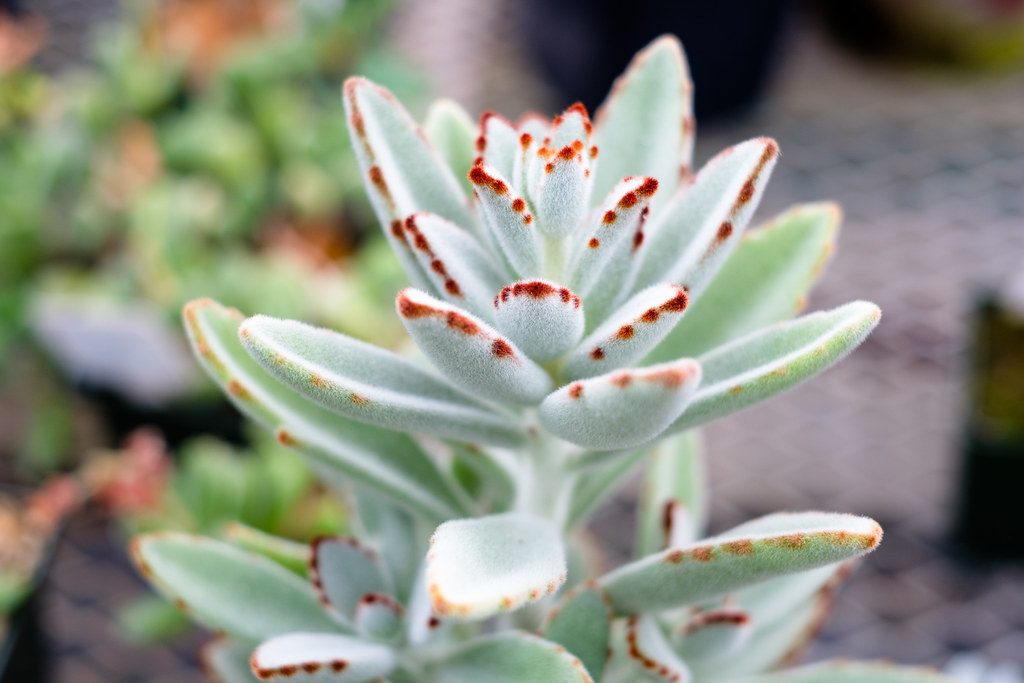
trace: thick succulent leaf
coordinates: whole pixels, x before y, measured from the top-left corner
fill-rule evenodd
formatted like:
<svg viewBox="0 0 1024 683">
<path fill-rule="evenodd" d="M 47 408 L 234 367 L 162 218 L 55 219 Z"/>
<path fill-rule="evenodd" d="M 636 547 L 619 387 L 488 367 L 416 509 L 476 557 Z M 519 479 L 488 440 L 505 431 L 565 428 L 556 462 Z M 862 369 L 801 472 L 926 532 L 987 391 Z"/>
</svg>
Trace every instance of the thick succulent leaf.
<svg viewBox="0 0 1024 683">
<path fill-rule="evenodd" d="M 347 80 L 344 86 L 344 99 L 353 146 L 364 172 L 368 174 L 373 165 L 381 169 L 386 190 L 374 183 L 368 189 L 371 195 L 388 195 L 397 207 L 397 217 L 423 211 L 434 213 L 465 227 L 471 227 L 474 222 L 456 177 L 439 157 L 415 122 L 393 95 L 384 88 L 365 79 L 355 77 Z"/>
<path fill-rule="evenodd" d="M 690 683 L 693 679 L 687 665 L 674 651 L 664 633 L 654 618 L 649 616 L 630 616 L 624 624 L 624 632 L 616 641 L 610 665 L 613 671 L 611 678 L 612 683 L 637 683 L 641 681 L 681 683 Z"/>
<path fill-rule="evenodd" d="M 529 119 L 530 131 L 521 127 L 518 142 L 518 146 L 515 154 L 511 179 L 515 188 L 527 201 L 528 206 L 533 206 L 535 179 L 532 174 L 538 169 L 536 162 L 540 160 L 538 153 L 546 132 L 546 123 L 538 123 L 539 119 Z"/>
<path fill-rule="evenodd" d="M 311 628 L 328 632 L 341 630 L 323 611 L 313 591 L 303 579 L 268 559 L 220 541 L 178 533 L 157 533 L 137 537 L 131 544 L 132 558 L 142 574 L 164 595 L 185 610 L 201 624 L 244 640 L 256 641 L 291 631 Z"/>
<path fill-rule="evenodd" d="M 657 214 L 649 227 L 647 242 L 638 267 L 637 286 L 647 286 L 659 282 L 670 282 L 687 286 L 694 296 L 699 295 L 739 239 L 758 204 L 778 156 L 778 144 L 769 138 L 757 138 L 726 149 L 704 166 L 689 187 L 684 188 Z"/>
<path fill-rule="evenodd" d="M 239 340 L 238 329 L 242 321 L 241 314 L 209 300 L 197 300 L 185 307 L 184 320 L 192 347 L 204 368 L 242 412 L 265 427 L 275 431 L 282 442 L 296 447 L 315 461 L 337 470 L 408 508 L 435 519 L 456 516 L 464 509 L 434 463 L 409 436 L 342 417 L 307 400 L 271 376 L 245 351 Z"/>
<path fill-rule="evenodd" d="M 801 513 L 768 516 L 690 546 L 671 548 L 620 567 L 602 578 L 600 582 L 617 613 L 626 614 L 660 611 L 674 607 L 704 601 L 776 576 L 807 570 L 862 555 L 874 549 L 881 540 L 882 530 L 873 519 L 842 514 Z"/>
<path fill-rule="evenodd" d="M 603 301 L 602 312 L 619 293 L 619 286 L 625 282 L 627 274 L 633 267 L 633 253 L 642 242 L 650 201 L 659 188 L 659 183 L 654 177 L 633 177 L 624 180 L 614 187 L 603 201 L 596 215 L 596 227 L 585 223 L 587 229 L 578 234 L 576 251 L 572 256 L 570 283 L 571 288 L 583 297 L 589 308 Z M 588 312 L 588 321 L 600 321 L 597 309 Z"/>
<path fill-rule="evenodd" d="M 343 416 L 388 428 L 435 434 L 456 439 L 510 446 L 520 442 L 523 434 L 508 416 L 500 416 L 457 390 L 442 379 L 393 353 L 328 330 L 313 327 L 299 322 L 256 316 L 245 321 L 238 332 L 243 345 L 257 361 L 273 375 L 305 396 Z"/>
<path fill-rule="evenodd" d="M 693 301 L 685 317 L 649 357 L 646 362 L 659 362 L 681 356 L 698 356 L 732 340 L 791 317 L 803 307 L 808 292 L 823 270 L 834 249 L 841 214 L 838 206 L 831 203 L 799 205 L 779 216 L 763 227 L 746 233 L 705 291 Z"/>
<path fill-rule="evenodd" d="M 427 579 L 433 610 L 437 616 L 470 619 L 481 619 L 503 611 L 510 611 L 555 592 L 566 580 L 566 559 L 558 529 L 547 520 L 518 513 L 506 513 L 482 518 L 454 520 L 444 523 L 435 531 L 427 557 Z"/>
<path fill-rule="evenodd" d="M 537 404 L 553 387 L 550 376 L 514 344 L 480 319 L 415 289 L 408 288 L 399 292 L 396 303 L 398 314 L 413 340 L 434 366 L 449 379 L 472 393 L 498 402 L 518 404 Z"/>
<path fill-rule="evenodd" d="M 363 683 L 377 679 L 390 673 L 397 663 L 396 652 L 388 646 L 348 636 L 315 632 L 296 632 L 276 637 L 264 642 L 253 652 L 251 664 L 254 673 L 262 681 L 288 680 L 298 683 Z"/>
<path fill-rule="evenodd" d="M 689 298 L 685 289 L 676 285 L 660 284 L 648 288 L 636 294 L 588 335 L 568 358 L 563 369 L 565 376 L 575 379 L 594 376 L 638 362 L 665 337 L 681 319 L 688 305 Z"/>
<path fill-rule="evenodd" d="M 582 310 L 580 297 L 567 288 L 550 281 L 536 279 L 517 282 L 502 288 L 494 302 L 498 327 L 510 337 L 528 356 L 540 362 L 546 362 L 561 357 L 578 343 L 584 331 L 584 314 Z"/>
<path fill-rule="evenodd" d="M 676 635 L 674 650 L 686 661 L 706 660 L 717 661 L 724 657 L 736 655 L 745 647 L 751 636 L 753 630 L 750 614 L 740 609 L 729 607 L 721 607 L 705 610 L 701 610 L 692 615 Z"/>
<path fill-rule="evenodd" d="M 225 539 L 248 551 L 261 555 L 270 559 L 300 576 L 306 577 L 307 573 L 309 556 L 308 545 L 276 536 L 238 522 L 230 522 L 224 528 L 223 534 Z"/>
<path fill-rule="evenodd" d="M 834 365 L 860 344 L 880 321 L 881 313 L 877 306 L 868 302 L 856 301 L 826 312 L 818 312 L 756 332 L 717 349 L 699 359 L 704 370 L 704 382 L 687 409 L 672 426 L 673 431 L 687 429 L 728 414 L 786 390 Z"/>
<path fill-rule="evenodd" d="M 426 572 L 426 563 L 424 560 L 418 568 L 411 595 L 406 604 L 407 608 L 406 621 L 406 641 L 413 646 L 421 646 L 437 633 L 446 630 L 447 626 L 434 615 Z"/>
<path fill-rule="evenodd" d="M 554 118 L 549 137 L 545 142 L 547 147 L 557 150 L 578 140 L 588 148 L 593 128 L 586 108 L 582 103 L 578 102 L 570 106 L 563 112 Z"/>
<path fill-rule="evenodd" d="M 410 216 L 403 223 L 404 231 L 413 247 L 413 254 L 424 269 L 441 297 L 487 319 L 493 316 L 492 301 L 494 293 L 509 279 L 506 274 L 498 271 L 492 258 L 469 232 L 434 214 L 423 213 Z"/>
<path fill-rule="evenodd" d="M 355 514 L 350 521 L 354 534 L 366 544 L 373 547 L 386 571 L 395 595 L 403 604 L 409 599 L 416 576 L 417 568 L 425 551 L 427 533 L 421 533 L 421 524 L 403 509 L 391 504 L 371 491 L 361 488 L 351 491 L 355 501 Z"/>
<path fill-rule="evenodd" d="M 595 115 L 595 141 L 600 154 L 595 173 L 595 190 L 600 196 L 609 191 L 622 177 L 646 175 L 654 177 L 665 184 L 666 196 L 670 195 L 681 175 L 689 173 L 693 145 L 692 86 L 682 49 L 677 39 L 671 36 L 665 36 L 656 40 L 636 56 L 625 73 L 616 81 L 608 98 Z"/>
<path fill-rule="evenodd" d="M 490 239 L 505 260 L 511 271 L 520 277 L 534 276 L 541 272 L 543 265 L 542 239 L 533 216 L 525 199 L 514 194 L 509 183 L 493 168 L 482 165 L 474 165 L 467 176 L 473 186 Z"/>
<path fill-rule="evenodd" d="M 455 177 L 461 181 L 463 189 L 468 193 L 471 188 L 465 174 L 472 165 L 476 154 L 475 146 L 477 133 L 475 123 L 459 104 L 449 99 L 439 99 L 432 103 L 427 113 L 423 128 L 426 135 Z"/>
<path fill-rule="evenodd" d="M 538 152 L 541 161 L 534 162 L 540 167 L 543 162 L 537 193 L 533 195 L 540 231 L 549 238 L 559 240 L 566 238 L 578 227 L 588 211 L 592 186 L 589 155 L 582 140 L 577 139 L 559 148 L 543 148 Z"/>
<path fill-rule="evenodd" d="M 310 579 L 323 604 L 333 610 L 350 624 L 358 605 L 366 594 L 390 595 L 392 589 L 375 552 L 359 543 L 356 539 L 344 537 L 320 537 L 313 542 L 310 566 Z"/>
<path fill-rule="evenodd" d="M 549 614 L 541 633 L 547 640 L 562 645 L 571 653 L 579 658 L 593 679 L 597 681 L 601 681 L 609 644 L 611 625 L 610 611 L 599 591 L 592 586 L 584 585 L 569 591 Z"/>
<path fill-rule="evenodd" d="M 353 618 L 353 622 L 358 632 L 371 639 L 385 641 L 394 641 L 402 631 L 403 623 L 404 607 L 390 596 L 376 593 L 369 593 L 361 598 L 356 606 Z"/>
<path fill-rule="evenodd" d="M 697 362 L 688 358 L 656 366 L 617 371 L 596 377 L 571 383 L 550 394 L 541 404 L 539 414 L 542 425 L 549 431 L 563 439 L 597 451 L 606 451 L 631 448 L 647 442 L 656 437 L 682 413 L 701 380 L 701 368 Z"/>
<path fill-rule="evenodd" d="M 519 632 L 505 632 L 497 635 L 482 637 L 470 642 L 434 666 L 427 676 L 428 683 L 561 683 L 594 683 L 578 658 L 566 651 L 564 647 L 530 634 Z"/>
<path fill-rule="evenodd" d="M 637 517 L 636 555 L 642 557 L 672 546 L 686 545 L 695 542 L 701 535 L 707 518 L 708 506 L 703 445 L 699 435 L 695 430 L 668 438 L 660 444 L 653 455 L 644 475 L 644 485 L 638 502 Z"/>
<path fill-rule="evenodd" d="M 424 288 L 430 288 L 428 276 L 413 257 L 412 249 L 402 232 L 401 221 L 414 212 L 429 211 L 471 229 L 475 223 L 458 180 L 432 148 L 413 120 L 389 91 L 362 78 L 349 78 L 344 85 L 344 99 L 350 135 L 360 168 L 367 179 L 366 189 L 378 217 L 392 246 L 413 282 Z"/>
<path fill-rule="evenodd" d="M 485 112 L 481 117 L 477 145 L 478 159 L 482 159 L 483 164 L 496 169 L 499 174 L 506 178 L 512 178 L 514 159 L 519 150 L 519 134 L 515 127 L 505 118 L 493 112 Z"/>
<path fill-rule="evenodd" d="M 887 663 L 837 661 L 839 662 L 826 662 L 750 678 L 737 679 L 736 683 L 954 683 L 951 679 L 931 669 L 899 666 Z"/>
<path fill-rule="evenodd" d="M 491 512 L 504 511 L 510 508 L 516 493 L 516 474 L 519 470 L 519 462 L 516 454 L 505 450 L 481 448 L 474 445 L 453 443 L 451 447 L 451 460 L 456 480 L 463 482 L 479 509 Z M 457 475 L 462 470 L 462 476 Z"/>
<path fill-rule="evenodd" d="M 203 669 L 212 683 L 258 683 L 259 679 L 255 677 L 250 668 L 249 661 L 253 648 L 250 644 L 226 637 L 218 637 L 205 644 L 200 653 L 200 657 Z"/>
</svg>

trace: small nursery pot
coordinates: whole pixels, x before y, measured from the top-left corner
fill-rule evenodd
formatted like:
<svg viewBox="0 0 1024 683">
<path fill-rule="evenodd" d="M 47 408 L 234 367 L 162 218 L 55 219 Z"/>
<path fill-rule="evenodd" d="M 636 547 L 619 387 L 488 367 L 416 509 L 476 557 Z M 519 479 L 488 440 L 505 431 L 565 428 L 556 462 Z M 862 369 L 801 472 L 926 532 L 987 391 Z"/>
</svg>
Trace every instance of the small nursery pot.
<svg viewBox="0 0 1024 683">
<path fill-rule="evenodd" d="M 1024 487 L 1024 317 L 1003 307 L 995 297 L 987 296 L 981 300 L 975 312 L 973 360 L 971 371 L 971 404 L 964 437 L 960 497 L 955 535 L 969 550 L 986 555 L 1024 557 L 1024 536 L 1010 532 L 1006 522 L 1017 517 L 1018 495 Z"/>
</svg>

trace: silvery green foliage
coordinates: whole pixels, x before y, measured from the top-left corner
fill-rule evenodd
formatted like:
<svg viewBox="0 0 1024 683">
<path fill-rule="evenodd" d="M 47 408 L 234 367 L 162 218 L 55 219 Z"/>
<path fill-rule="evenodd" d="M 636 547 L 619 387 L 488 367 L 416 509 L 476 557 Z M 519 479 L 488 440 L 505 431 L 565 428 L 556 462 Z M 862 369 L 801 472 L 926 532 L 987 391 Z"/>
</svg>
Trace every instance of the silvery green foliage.
<svg viewBox="0 0 1024 683">
<path fill-rule="evenodd" d="M 354 482 L 355 538 L 324 538 L 312 545 L 307 572 L 293 571 L 304 551 L 267 538 L 238 543 L 173 534 L 143 536 L 132 547 L 144 575 L 204 625 L 228 635 L 208 650 L 208 664 L 223 681 L 424 681 L 432 683 L 601 681 L 924 682 L 937 679 L 923 672 L 833 664 L 759 677 L 789 661 L 818 628 L 832 592 L 854 559 L 878 546 L 882 529 L 868 518 L 818 512 L 771 515 L 707 537 L 701 454 L 692 428 L 784 390 L 834 364 L 864 339 L 880 318 L 876 306 L 862 301 L 788 320 L 800 309 L 834 242 L 839 212 L 830 205 L 798 206 L 759 229 L 744 233 L 779 155 L 775 141 L 759 138 L 730 147 L 693 174 L 690 84 L 679 43 L 662 37 L 639 55 L 592 122 L 580 104 L 547 122 L 531 116 L 516 124 L 486 113 L 475 131 L 458 105 L 445 101 L 430 111 L 425 134 L 386 90 L 360 78 L 345 83 L 343 103 L 377 216 L 414 286 L 398 293 L 395 310 L 424 358 L 409 358 L 300 322 L 242 315 L 205 299 L 188 305 L 184 318 L 198 359 L 242 411 L 307 456 L 328 481 Z M 594 570 L 577 530 L 625 475 L 645 465 L 635 560 L 604 574 Z"/>
</svg>

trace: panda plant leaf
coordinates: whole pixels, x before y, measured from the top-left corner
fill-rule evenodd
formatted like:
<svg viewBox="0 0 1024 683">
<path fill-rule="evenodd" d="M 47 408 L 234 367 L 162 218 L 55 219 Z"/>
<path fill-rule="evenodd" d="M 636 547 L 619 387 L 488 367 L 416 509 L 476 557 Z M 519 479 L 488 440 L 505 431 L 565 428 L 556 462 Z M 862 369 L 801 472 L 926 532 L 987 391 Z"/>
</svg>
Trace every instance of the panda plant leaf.
<svg viewBox="0 0 1024 683">
<path fill-rule="evenodd" d="M 639 53 L 592 121 L 580 103 L 544 123 L 532 116 L 517 124 L 487 112 L 474 133 L 458 105 L 446 101 L 432 109 L 425 133 L 389 91 L 361 77 L 347 80 L 343 92 L 344 111 L 370 200 L 412 286 L 396 293 L 396 312 L 422 356 L 410 359 L 326 329 L 258 315 L 250 319 L 208 300 L 191 304 L 184 315 L 196 357 L 238 408 L 305 455 L 330 482 L 351 482 L 356 537 L 319 539 L 312 547 L 308 582 L 230 540 L 143 535 L 133 546 L 143 572 L 158 589 L 188 606 L 198 621 L 225 634 L 209 651 L 208 665 L 225 680 L 366 681 L 457 683 L 465 681 L 763 681 L 938 680 L 930 674 L 846 665 L 772 674 L 803 647 L 851 562 L 878 547 L 882 529 L 869 518 L 823 512 L 772 514 L 719 534 L 706 535 L 701 453 L 692 428 L 773 396 L 826 370 L 861 343 L 881 318 L 877 306 L 861 301 L 792 319 L 831 249 L 839 211 L 827 203 L 799 206 L 761 228 L 746 231 L 780 154 L 775 141 L 759 137 L 723 151 L 697 171 L 691 170 L 694 127 L 688 70 L 678 40 L 664 36 Z M 635 466 L 648 467 L 652 478 L 640 503 L 638 558 L 603 575 L 588 567 L 577 527 Z"/>
</svg>

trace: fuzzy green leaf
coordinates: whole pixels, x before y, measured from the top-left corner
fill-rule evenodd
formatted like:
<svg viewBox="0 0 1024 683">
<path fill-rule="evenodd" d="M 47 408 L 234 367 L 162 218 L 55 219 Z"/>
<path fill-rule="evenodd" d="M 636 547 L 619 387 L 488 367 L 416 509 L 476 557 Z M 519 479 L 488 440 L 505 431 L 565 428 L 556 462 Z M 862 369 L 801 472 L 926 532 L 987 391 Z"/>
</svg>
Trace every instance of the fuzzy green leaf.
<svg viewBox="0 0 1024 683">
<path fill-rule="evenodd" d="M 578 343 L 584 331 L 584 316 L 580 298 L 567 288 L 546 280 L 535 279 L 516 282 L 503 288 L 495 299 L 495 317 L 499 328 L 504 332 L 532 358 L 540 362 L 547 362 L 561 357 Z"/>
<path fill-rule="evenodd" d="M 604 375 L 571 383 L 550 394 L 541 404 L 539 414 L 542 425 L 555 435 L 589 449 L 604 451 L 631 448 L 654 439 L 683 412 L 701 380 L 701 369 L 697 361 L 683 359 L 657 366 L 614 371 Z"/>
<path fill-rule="evenodd" d="M 327 632 L 342 630 L 324 612 L 313 591 L 303 579 L 268 559 L 248 552 L 229 544 L 201 537 L 178 533 L 158 533 L 137 537 L 131 544 L 132 557 L 140 571 L 162 594 L 189 611 L 195 620 L 210 628 L 246 640 L 259 640 L 296 630 L 313 628 Z"/>
<path fill-rule="evenodd" d="M 695 662 L 706 661 L 710 662 L 708 670 L 714 673 L 716 664 L 723 658 L 737 656 L 742 658 L 742 652 L 750 639 L 753 628 L 751 624 L 751 615 L 745 611 L 728 606 L 701 610 L 692 615 L 679 630 L 674 641 L 674 649 L 682 658 L 693 666 Z"/>
<path fill-rule="evenodd" d="M 546 520 L 517 513 L 506 513 L 480 518 L 455 520 L 444 523 L 435 531 L 427 557 L 427 578 L 433 610 L 439 616 L 464 619 L 482 619 L 502 611 L 510 611 L 555 592 L 566 580 L 566 559 L 558 529 Z"/>
<path fill-rule="evenodd" d="M 490 239 L 502 255 L 511 271 L 520 277 L 532 277 L 540 273 L 543 267 L 542 240 L 533 216 L 524 197 L 518 196 L 512 191 L 509 182 L 495 169 L 482 165 L 476 165 L 469 171 L 468 178 L 473 186 Z"/>
<path fill-rule="evenodd" d="M 551 379 L 545 370 L 484 321 L 413 288 L 406 288 L 397 295 L 396 308 L 403 323 L 418 347 L 444 376 L 473 394 L 498 402 L 518 404 L 535 404 L 554 388 Z"/>
<path fill-rule="evenodd" d="M 371 639 L 381 641 L 390 642 L 396 640 L 402 631 L 403 625 L 404 607 L 394 599 L 385 595 L 371 593 L 363 596 L 356 605 L 353 617 L 353 622 L 358 632 Z"/>
<path fill-rule="evenodd" d="M 631 616 L 620 626 L 614 639 L 611 659 L 608 665 L 611 674 L 606 677 L 611 683 L 690 683 L 694 680 L 687 665 L 675 652 L 656 619 L 650 616 Z"/>
<path fill-rule="evenodd" d="M 482 637 L 470 642 L 433 667 L 427 677 L 428 683 L 548 683 L 594 683 L 579 659 L 568 652 L 561 646 L 530 634 L 519 632 L 506 632 L 497 635 Z"/>
<path fill-rule="evenodd" d="M 756 332 L 706 354 L 699 359 L 704 370 L 703 383 L 687 409 L 671 427 L 672 431 L 687 429 L 731 413 L 790 388 L 834 365 L 860 344 L 880 321 L 881 311 L 870 302 L 856 301 L 826 312 L 818 312 Z"/>
<path fill-rule="evenodd" d="M 240 313 L 207 299 L 191 302 L 184 310 L 185 324 L 192 347 L 204 368 L 243 413 L 277 434 L 279 440 L 296 447 L 315 462 L 341 472 L 385 495 L 407 508 L 436 519 L 458 515 L 463 508 L 432 460 L 409 436 L 342 417 L 309 401 L 274 379 L 246 352 L 239 341 L 238 330 L 243 318 Z"/>
<path fill-rule="evenodd" d="M 575 379 L 594 376 L 638 362 L 665 337 L 682 318 L 688 304 L 688 296 L 684 288 L 674 285 L 662 284 L 650 287 L 636 294 L 612 314 L 582 341 L 579 346 L 567 359 L 563 371 L 566 377 Z"/>
<path fill-rule="evenodd" d="M 514 157 L 519 151 L 518 134 L 515 128 L 507 119 L 493 112 L 485 112 L 480 120 L 478 150 L 482 155 L 482 160 L 484 164 L 497 170 L 499 174 L 506 178 L 511 178 L 513 173 Z M 482 149 L 479 148 L 482 143 Z"/>
<path fill-rule="evenodd" d="M 566 594 L 555 608 L 549 614 L 541 633 L 547 640 L 562 645 L 571 653 L 580 659 L 594 680 L 601 681 L 608 649 L 611 625 L 611 618 L 609 610 L 600 593 L 591 586 L 580 586 Z"/>
<path fill-rule="evenodd" d="M 459 104 L 449 99 L 439 99 L 432 103 L 427 113 L 423 127 L 425 133 L 452 173 L 460 182 L 464 191 L 468 193 L 472 189 L 465 174 L 472 165 L 475 154 L 476 126 L 472 119 Z"/>
<path fill-rule="evenodd" d="M 624 614 L 658 611 L 711 599 L 735 590 L 776 576 L 807 570 L 862 555 L 874 549 L 881 540 L 881 529 L 874 520 L 850 515 L 819 513 L 802 513 L 787 515 L 772 515 L 692 545 L 669 549 L 618 568 L 599 580 L 617 613 Z"/>
<path fill-rule="evenodd" d="M 595 174 L 595 192 L 602 197 L 621 179 L 628 176 L 653 176 L 665 185 L 665 197 L 670 196 L 681 174 L 689 171 L 693 147 L 692 86 L 682 48 L 675 36 L 662 36 L 635 56 L 627 70 L 615 83 L 607 100 L 596 112 L 594 136 L 599 153 Z"/>
<path fill-rule="evenodd" d="M 226 637 L 220 637 L 210 641 L 203 646 L 200 656 L 204 670 L 212 674 L 212 680 L 216 683 L 260 683 L 251 670 L 249 660 L 254 646 Z"/>
<path fill-rule="evenodd" d="M 354 539 L 339 537 L 322 537 L 313 542 L 310 578 L 320 597 L 321 602 L 333 610 L 347 623 L 351 623 L 358 605 L 366 594 L 389 595 L 394 591 L 384 573 L 376 553 Z"/>
<path fill-rule="evenodd" d="M 535 163 L 539 177 L 537 192 L 533 196 L 540 230 L 550 239 L 564 239 L 574 231 L 586 215 L 589 208 L 592 185 L 587 139 L 575 139 L 558 148 L 544 148 L 547 155 L 539 157 Z M 567 124 L 562 130 L 570 128 Z"/>
<path fill-rule="evenodd" d="M 225 539 L 248 551 L 264 556 L 270 559 L 300 576 L 305 577 L 308 569 L 309 551 L 308 545 L 276 536 L 252 527 L 247 526 L 238 522 L 231 522 L 225 526 L 223 534 Z"/>
<path fill-rule="evenodd" d="M 649 357 L 646 362 L 659 362 L 681 356 L 694 357 L 754 331 L 789 318 L 802 308 L 807 294 L 822 271 L 834 249 L 840 214 L 839 206 L 829 203 L 797 205 L 762 227 L 746 233 L 705 291 L 692 302 L 685 317 Z"/>
<path fill-rule="evenodd" d="M 672 546 L 687 545 L 699 539 L 704 527 L 708 507 L 703 446 L 698 432 L 690 431 L 670 438 L 660 443 L 653 455 L 644 475 L 644 484 L 637 508 L 637 520 L 636 555 L 642 557 Z"/>
<path fill-rule="evenodd" d="M 737 242 L 758 204 L 778 157 L 778 144 L 769 138 L 758 138 L 728 148 L 706 164 L 688 187 L 683 188 L 654 217 L 647 231 L 648 235 L 637 271 L 636 286 L 642 287 L 661 282 L 670 282 L 686 286 L 694 297 L 700 294 Z"/>
<path fill-rule="evenodd" d="M 348 636 L 307 631 L 291 633 L 273 638 L 261 644 L 253 653 L 251 663 L 254 672 L 260 680 L 285 679 L 299 683 L 366 683 L 389 674 L 397 663 L 396 653 L 390 647 Z"/>
<path fill-rule="evenodd" d="M 444 380 L 393 353 L 353 339 L 339 333 L 292 321 L 256 316 L 245 321 L 238 332 L 243 345 L 261 365 L 277 378 L 303 395 L 343 416 L 387 428 L 434 434 L 455 439 L 511 446 L 520 442 L 522 435 L 517 425 L 506 416 L 501 416 L 457 390 Z"/>
</svg>

